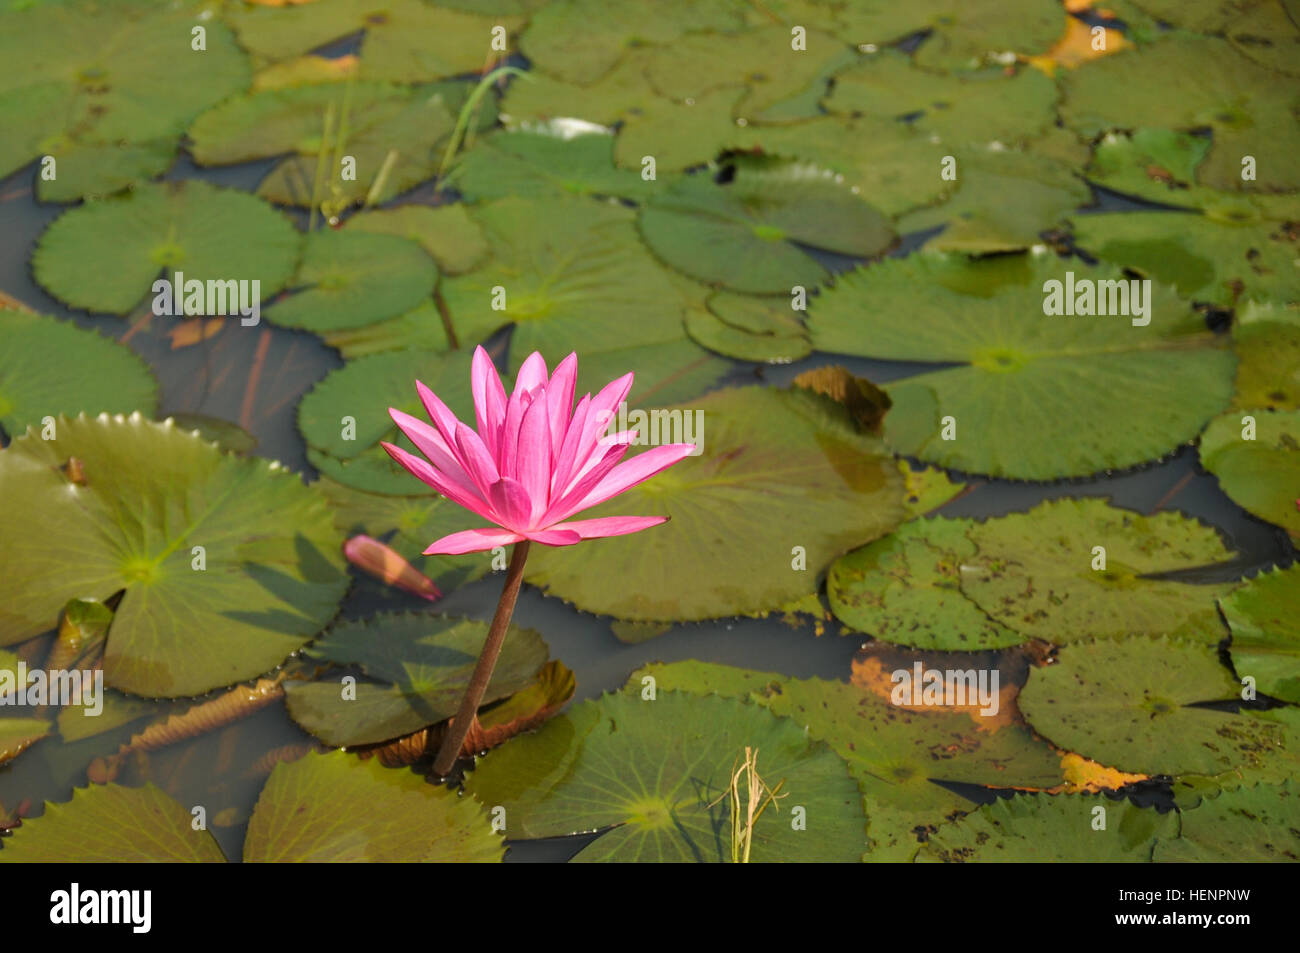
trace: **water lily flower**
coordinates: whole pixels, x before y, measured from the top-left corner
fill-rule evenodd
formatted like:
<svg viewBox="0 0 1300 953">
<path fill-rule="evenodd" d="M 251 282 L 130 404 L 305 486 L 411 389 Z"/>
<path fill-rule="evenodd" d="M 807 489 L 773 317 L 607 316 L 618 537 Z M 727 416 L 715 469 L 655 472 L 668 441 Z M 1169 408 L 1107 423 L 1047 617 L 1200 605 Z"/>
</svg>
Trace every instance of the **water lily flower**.
<svg viewBox="0 0 1300 953">
<path fill-rule="evenodd" d="M 391 417 L 427 460 L 385 442 L 384 449 L 411 474 L 455 502 L 496 525 L 454 533 L 436 540 L 424 554 L 458 554 L 488 550 L 524 540 L 555 546 L 573 545 L 584 539 L 630 534 L 665 522 L 666 516 L 617 516 L 572 521 L 573 516 L 647 480 L 692 453 L 692 444 L 661 445 L 620 463 L 636 432 L 632 431 L 601 437 L 609 421 L 632 387 L 633 374 L 627 374 L 604 387 L 593 399 L 589 393 L 573 407 L 577 365 L 576 353 L 568 355 L 548 378 L 545 360 L 536 351 L 524 361 L 509 398 L 488 354 L 480 345 L 473 357 L 471 376 L 477 431 L 457 419 L 441 400 L 418 380 L 415 386 L 434 426 L 391 407 Z"/>
<path fill-rule="evenodd" d="M 344 546 L 344 557 L 352 564 L 388 584 L 430 601 L 435 601 L 443 595 L 434 582 L 414 567 L 400 554 L 387 545 L 363 533 L 349 538 Z"/>
</svg>

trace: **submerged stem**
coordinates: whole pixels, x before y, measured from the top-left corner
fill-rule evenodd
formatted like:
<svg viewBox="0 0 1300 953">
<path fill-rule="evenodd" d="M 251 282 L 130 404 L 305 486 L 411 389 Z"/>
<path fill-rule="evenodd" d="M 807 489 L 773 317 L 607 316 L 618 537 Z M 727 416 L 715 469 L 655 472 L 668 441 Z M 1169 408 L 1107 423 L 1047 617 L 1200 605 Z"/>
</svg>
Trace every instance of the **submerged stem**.
<svg viewBox="0 0 1300 953">
<path fill-rule="evenodd" d="M 519 592 L 530 541 L 525 539 L 514 545 L 503 591 L 488 634 L 465 694 L 454 718 L 450 721 L 433 765 L 433 772 L 440 777 L 447 775 L 455 764 L 489 683 L 494 668 L 501 651 Z"/>
</svg>

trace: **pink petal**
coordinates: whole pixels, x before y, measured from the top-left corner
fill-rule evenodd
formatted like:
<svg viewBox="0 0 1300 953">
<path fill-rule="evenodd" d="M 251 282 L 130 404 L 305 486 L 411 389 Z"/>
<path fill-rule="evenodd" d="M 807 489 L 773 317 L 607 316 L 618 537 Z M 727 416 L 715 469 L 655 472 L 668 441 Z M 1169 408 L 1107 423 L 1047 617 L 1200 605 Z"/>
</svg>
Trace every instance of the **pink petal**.
<svg viewBox="0 0 1300 953">
<path fill-rule="evenodd" d="M 552 463 L 559 456 L 572 412 L 577 370 L 577 353 L 571 353 L 556 368 L 546 388 L 551 436 L 550 444 L 553 456 Z"/>
<path fill-rule="evenodd" d="M 518 542 L 525 537 L 504 529 L 492 527 L 473 529 L 450 534 L 437 540 L 424 551 L 424 555 L 457 555 L 471 552 L 484 551 Z"/>
<path fill-rule="evenodd" d="M 589 393 L 580 400 L 566 431 L 553 469 L 551 485 L 551 499 L 560 496 L 568 481 L 585 427 L 591 398 Z"/>
<path fill-rule="evenodd" d="M 454 447 L 456 427 L 459 422 L 457 418 L 443 402 L 426 386 L 417 380 L 416 385 L 417 392 L 430 418 L 437 427 L 440 434 L 449 447 Z"/>
<path fill-rule="evenodd" d="M 534 351 L 524 361 L 517 375 L 515 387 L 512 396 L 526 394 L 547 383 L 548 377 L 546 364 L 540 352 Z"/>
<path fill-rule="evenodd" d="M 498 435 L 505 418 L 506 397 L 502 383 L 493 362 L 483 347 L 478 345 L 473 356 L 471 372 L 472 393 L 475 406 L 477 429 L 488 451 L 495 459 L 498 454 Z"/>
<path fill-rule="evenodd" d="M 599 482 L 611 472 L 626 453 L 628 448 L 622 444 L 605 448 L 598 448 L 601 452 L 601 456 L 593 456 L 589 470 L 578 477 L 571 487 L 560 497 L 552 496 L 553 502 L 541 521 L 542 525 L 552 525 L 572 515 L 582 508 L 581 504 Z"/>
<path fill-rule="evenodd" d="M 610 421 L 615 415 L 620 404 L 624 402 L 632 386 L 633 374 L 629 373 L 607 385 L 597 395 L 591 402 L 587 424 L 578 447 L 575 460 L 574 472 L 581 472 L 588 463 L 595 450 L 599 436 L 608 428 Z"/>
<path fill-rule="evenodd" d="M 477 494 L 485 500 L 486 496 L 474 483 L 468 474 L 457 449 L 447 445 L 440 434 L 431 426 L 394 408 L 389 408 L 390 415 L 400 429 L 444 476 L 468 492 Z"/>
<path fill-rule="evenodd" d="M 511 477 L 503 477 L 490 489 L 490 497 L 495 514 L 494 521 L 510 527 L 527 527 L 532 525 L 531 520 L 532 503 L 523 485 Z"/>
<path fill-rule="evenodd" d="M 485 501 L 469 493 L 442 475 L 429 463 L 387 442 L 380 443 L 392 458 L 418 479 L 432 487 L 452 501 L 491 520 L 496 519 Z"/>
<path fill-rule="evenodd" d="M 566 529 L 548 529 L 531 531 L 528 535 L 529 539 L 546 545 L 557 546 L 573 545 L 581 541 L 582 537 L 576 532 Z"/>
<path fill-rule="evenodd" d="M 518 478 L 530 501 L 531 507 L 526 525 L 531 526 L 546 512 L 549 502 L 552 455 L 550 444 L 551 434 L 548 402 L 543 391 L 533 402 L 526 411 L 520 428 L 516 456 L 516 467 Z"/>
<path fill-rule="evenodd" d="M 652 448 L 620 464 L 594 486 L 585 498 L 580 501 L 572 512 L 594 506 L 639 484 L 695 452 L 694 444 L 671 444 Z"/>
<path fill-rule="evenodd" d="M 489 490 L 500 478 L 498 471 L 481 438 L 465 424 L 458 422 L 456 433 L 456 442 L 467 473 L 484 499 L 488 499 Z"/>
<path fill-rule="evenodd" d="M 668 517 L 615 516 L 559 523 L 549 528 L 553 530 L 567 530 L 576 532 L 582 539 L 586 539 L 625 535 L 643 530 L 666 522 Z"/>
<path fill-rule="evenodd" d="M 498 436 L 497 450 L 494 455 L 499 473 L 503 476 L 517 477 L 517 460 L 516 453 L 518 442 L 518 434 L 525 412 L 531 401 L 517 389 L 508 399 L 504 421 Z"/>
</svg>

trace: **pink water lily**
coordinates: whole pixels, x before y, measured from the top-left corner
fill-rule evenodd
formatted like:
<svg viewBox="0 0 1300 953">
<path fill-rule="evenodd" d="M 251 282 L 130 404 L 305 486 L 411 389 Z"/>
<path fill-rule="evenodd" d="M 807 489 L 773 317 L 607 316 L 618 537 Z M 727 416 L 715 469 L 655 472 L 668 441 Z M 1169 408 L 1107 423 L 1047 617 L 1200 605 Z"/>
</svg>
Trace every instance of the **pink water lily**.
<svg viewBox="0 0 1300 953">
<path fill-rule="evenodd" d="M 495 526 L 454 533 L 436 540 L 424 554 L 458 554 L 486 550 L 526 540 L 553 546 L 573 545 L 584 539 L 630 534 L 665 522 L 666 516 L 618 516 L 571 521 L 573 516 L 647 480 L 694 451 L 691 444 L 662 445 L 620 463 L 636 432 L 601 436 L 612 416 L 631 390 L 631 372 L 605 386 L 593 399 L 589 393 L 573 406 L 577 367 L 576 353 L 562 360 L 549 379 L 544 359 L 536 351 L 523 362 L 509 398 L 487 352 L 480 346 L 473 356 L 471 376 L 477 431 L 458 420 L 442 401 L 418 380 L 415 387 L 434 426 L 391 407 L 391 417 L 427 460 L 385 442 L 384 449 L 410 473 L 452 501 L 484 517 Z"/>
</svg>

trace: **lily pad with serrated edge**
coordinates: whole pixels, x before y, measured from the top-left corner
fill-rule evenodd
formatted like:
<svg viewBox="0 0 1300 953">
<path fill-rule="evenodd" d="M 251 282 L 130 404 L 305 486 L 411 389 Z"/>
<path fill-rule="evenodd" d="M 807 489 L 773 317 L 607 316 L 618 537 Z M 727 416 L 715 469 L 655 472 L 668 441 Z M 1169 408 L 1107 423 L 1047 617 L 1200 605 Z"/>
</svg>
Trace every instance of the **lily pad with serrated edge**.
<svg viewBox="0 0 1300 953">
<path fill-rule="evenodd" d="M 156 406 L 156 384 L 146 364 L 129 349 L 90 331 L 85 331 L 68 322 L 0 307 L 0 425 L 12 436 L 39 425 L 44 417 L 81 413 L 142 411 L 151 416 Z"/>
<path fill-rule="evenodd" d="M 900 460 L 899 465 L 906 484 L 905 504 L 913 518 L 925 516 L 973 488 L 970 484 L 954 481 L 940 468 L 917 466 L 906 460 Z"/>
<path fill-rule="evenodd" d="M 865 258 L 885 250 L 895 240 L 892 230 L 876 210 L 834 181 L 834 174 L 805 164 L 785 163 L 772 168 L 742 168 L 731 183 L 720 185 L 703 175 L 688 176 L 654 197 L 641 211 L 639 223 L 642 237 L 659 258 L 692 278 L 748 293 L 790 293 L 793 286 L 815 287 L 829 276 L 824 267 L 803 250 L 803 246 Z"/>
<path fill-rule="evenodd" d="M 444 353 L 452 348 L 447 335 L 447 326 L 434 298 L 424 300 L 414 308 L 400 315 L 355 328 L 346 328 L 319 333 L 325 343 L 339 352 L 347 362 L 355 358 L 387 351 L 412 350 L 430 353 Z"/>
<path fill-rule="evenodd" d="M 1221 609 L 1233 634 L 1230 649 L 1234 668 L 1239 677 L 1252 677 L 1262 693 L 1294 703 L 1300 703 L 1300 563 L 1286 568 L 1262 572 L 1230 596 L 1219 601 Z"/>
<path fill-rule="evenodd" d="M 147 299 L 155 279 L 174 280 L 174 272 L 183 272 L 184 280 L 259 281 L 261 300 L 267 301 L 288 282 L 299 253 L 300 236 L 289 219 L 259 199 L 239 191 L 219 188 L 199 180 L 144 185 L 127 195 L 72 208 L 53 222 L 39 240 L 31 262 L 35 278 L 48 292 L 68 305 L 101 312 L 125 315 Z"/>
<path fill-rule="evenodd" d="M 1057 746 L 1125 771 L 1155 774 L 1213 773 L 1243 764 L 1254 753 L 1275 742 L 1277 729 L 1246 715 L 1192 705 L 1240 698 L 1240 685 L 1219 661 L 1216 648 L 1181 639 L 1138 637 L 1075 643 L 1062 651 L 1056 664 L 1032 670 L 1018 697 L 1019 708 L 1032 728 Z"/>
<path fill-rule="evenodd" d="M 992 619 L 1026 636 L 1063 644 L 1094 637 L 1136 634 L 1182 634 L 1214 615 L 1214 600 L 1235 588 L 1237 583 L 1189 584 L 1150 576 L 1227 561 L 1233 556 L 1215 529 L 1175 512 L 1160 512 L 1148 516 L 1112 506 L 1100 498 L 1048 500 L 1028 512 L 990 519 L 972 526 L 966 534 L 977 550 L 960 567 L 960 590 Z M 1092 568 L 1101 559 L 1094 547 L 1104 547 L 1105 569 Z M 1221 634 L 1216 626 L 1209 628 L 1208 641 L 1218 642 Z"/>
<path fill-rule="evenodd" d="M 1135 327 L 1127 315 L 1066 316 L 1044 314 L 1047 281 L 1065 282 L 1067 271 L 1089 281 L 1123 279 L 1118 272 L 1064 262 L 1046 251 L 972 261 L 961 256 L 922 252 L 845 274 L 811 303 L 806 324 L 815 350 L 904 361 L 954 362 L 959 365 L 907 378 L 887 388 L 895 404 L 886 418 L 886 438 L 897 451 L 943 467 L 1016 479 L 1046 480 L 1132 466 L 1169 452 L 1198 433 L 1206 420 L 1228 404 L 1234 360 L 1186 303 L 1161 286 L 1152 285 L 1148 325 Z M 953 418 L 955 439 L 943 440 L 944 418 Z M 1127 421 L 1121 433 L 1113 426 L 1116 418 Z"/>
<path fill-rule="evenodd" d="M 347 583 L 340 551 L 342 540 L 330 525 L 325 500 L 277 464 L 226 455 L 214 445 L 170 425 L 148 422 L 139 416 L 56 418 L 56 439 L 46 441 L 31 430 L 0 453 L 0 489 L 9 505 L 0 521 L 0 628 L 9 644 L 50 629 L 70 598 L 105 598 L 125 588 L 104 653 L 104 672 L 108 685 L 150 697 L 191 695 L 256 676 L 272 668 L 312 637 L 334 614 Z M 81 461 L 86 485 L 71 484 L 58 467 L 73 455 Z M 200 545 L 204 569 L 195 568 Z"/>
<path fill-rule="evenodd" d="M 868 831 L 872 844 L 867 860 L 909 860 L 920 845 L 917 834 L 971 808 L 971 801 L 934 782 L 949 781 L 996 787 L 1016 786 L 1043 787 L 1060 783 L 1060 758 L 1043 742 L 1018 725 L 1007 725 L 993 731 L 982 731 L 964 714 L 906 711 L 852 684 L 818 679 L 791 679 L 786 676 L 693 661 L 645 666 L 630 677 L 627 691 L 635 695 L 643 690 L 645 676 L 653 676 L 657 691 L 683 691 L 746 698 L 794 720 L 813 738 L 825 741 L 845 759 L 867 798 Z"/>
<path fill-rule="evenodd" d="M 525 573 L 527 580 L 584 610 L 633 621 L 684 621 L 773 611 L 815 589 L 817 576 L 835 556 L 882 534 L 902 519 L 900 474 L 876 438 L 858 433 L 841 406 L 809 391 L 746 387 L 716 391 L 681 408 L 703 414 L 702 452 L 589 511 L 582 518 L 618 515 L 665 515 L 670 522 L 631 536 L 588 541 L 579 546 L 534 550 Z M 794 547 L 803 547 L 807 570 L 791 569 Z M 590 570 L 596 563 L 604 568 L 598 579 Z M 757 512 L 767 512 L 771 519 L 754 520 Z"/>
<path fill-rule="evenodd" d="M 354 697 L 345 697 L 340 675 L 328 673 L 311 682 L 286 683 L 288 713 L 302 727 L 331 746 L 350 746 L 388 741 L 438 723 L 454 715 L 467 688 L 489 628 L 478 620 L 422 613 L 384 613 L 367 619 L 344 622 L 328 630 L 308 651 L 315 658 L 341 666 L 359 666 L 373 682 L 356 683 Z M 484 698 L 485 705 L 529 686 L 547 661 L 548 649 L 536 631 L 511 628 Z"/>
<path fill-rule="evenodd" d="M 1175 779 L 1172 789 L 1176 806 L 1184 810 L 1194 807 L 1206 796 L 1221 791 L 1259 784 L 1273 784 L 1290 780 L 1300 774 L 1300 709 L 1292 705 L 1264 710 L 1242 711 L 1267 731 L 1266 743 L 1247 753 L 1247 760 L 1241 765 L 1215 775 L 1184 774 Z"/>
<path fill-rule="evenodd" d="M 1275 191 L 1296 188 L 1300 183 L 1292 157 L 1300 150 L 1300 125 L 1295 112 L 1300 99 L 1294 83 L 1280 82 L 1277 74 L 1248 60 L 1223 39 L 1175 31 L 1139 48 L 1120 51 L 1064 75 L 1061 114 L 1065 122 L 1089 138 L 1110 129 L 1155 126 L 1189 131 L 1209 126 L 1213 145 L 1197 173 L 1202 184 L 1222 189 Z M 1256 159 L 1256 179 L 1243 181 L 1242 157 L 1249 155 Z"/>
<path fill-rule="evenodd" d="M 516 197 L 530 199 L 571 195 L 603 195 L 642 201 L 657 188 L 656 180 L 646 180 L 637 172 L 616 168 L 613 161 L 615 138 L 611 130 L 573 120 L 553 120 L 543 123 L 525 123 L 509 131 L 482 138 L 460 158 L 447 180 L 469 202 Z"/>
<path fill-rule="evenodd" d="M 824 103 L 831 112 L 907 122 L 918 131 L 950 147 L 968 144 L 986 146 L 995 141 L 1006 147 L 1021 145 L 1044 133 L 1054 122 L 1054 106 L 1057 96 L 1056 83 L 1037 69 L 1025 68 L 1010 77 L 1000 67 L 971 73 L 945 75 L 917 68 L 906 54 L 891 49 L 867 58 L 853 68 L 838 74 L 833 90 Z M 937 166 L 930 173 L 939 174 Z"/>
<path fill-rule="evenodd" d="M 507 46 L 513 50 L 521 19 L 514 15 L 503 16 L 500 7 L 488 13 L 449 9 L 447 4 L 432 5 L 421 0 L 390 0 L 377 6 L 373 0 L 318 0 L 309 4 L 269 7 L 243 5 L 224 14 L 246 49 L 263 59 L 275 61 L 297 56 L 364 29 L 360 53 L 362 79 L 417 83 L 476 72 L 483 69 L 485 58 L 506 53 L 492 50 L 493 26 L 504 26 Z"/>
<path fill-rule="evenodd" d="M 294 295 L 276 303 L 267 313 L 267 318 L 277 325 L 317 331 L 351 329 L 408 313 L 432 293 L 438 273 L 432 260 L 416 242 L 398 236 L 327 230 L 310 234 L 305 241 L 303 256 L 293 283 L 298 289 Z"/>
<path fill-rule="evenodd" d="M 1101 259 L 1176 288 L 1186 298 L 1230 307 L 1250 302 L 1288 307 L 1300 300 L 1300 274 L 1293 262 L 1300 254 L 1300 236 L 1279 222 L 1249 220 L 1239 223 L 1199 215 L 1170 212 L 1122 212 L 1103 215 L 1076 216 L 1072 221 L 1076 245 Z"/>
<path fill-rule="evenodd" d="M 1266 408 L 1273 410 L 1300 410 L 1300 318 L 1277 306 L 1249 303 L 1237 311 L 1232 333 L 1238 363 L 1234 407 L 1239 409 Z"/>
<path fill-rule="evenodd" d="M 721 292 L 710 297 L 707 308 L 688 308 L 684 319 L 686 331 L 694 341 L 719 354 L 740 360 L 777 364 L 790 363 L 808 356 L 812 351 L 805 331 L 786 297 L 768 298 Z"/>
<path fill-rule="evenodd" d="M 1181 813 L 1181 837 L 1162 841 L 1156 847 L 1154 859 L 1158 862 L 1187 863 L 1239 863 L 1300 862 L 1300 787 L 1293 779 L 1280 784 L 1246 787 L 1225 791 L 1206 798 L 1196 807 Z"/>
<path fill-rule="evenodd" d="M 0 12 L 0 58 L 7 66 L 0 83 L 0 127 L 6 131 L 0 147 L 0 178 L 39 156 L 52 155 L 58 164 L 56 180 L 37 184 L 43 200 L 64 200 L 113 191 L 126 181 L 161 172 L 188 120 L 208 106 L 248 86 L 250 72 L 247 61 L 228 28 L 216 19 L 205 22 L 205 50 L 193 51 L 191 29 L 196 23 L 194 8 L 168 8 L 146 0 L 129 2 L 41 4 L 26 10 Z M 139 56 L 141 49 L 155 52 L 153 56 Z M 96 155 L 105 161 L 85 161 Z"/>
<path fill-rule="evenodd" d="M 1130 801 L 1089 794 L 1021 794 L 1008 799 L 1000 799 L 939 828 L 931 834 L 918 859 L 949 862 L 1069 863 L 1086 862 L 1150 862 L 1157 845 L 1178 835 L 1179 819 L 1175 812 L 1160 813 L 1154 808 L 1139 807 Z M 1105 816 L 1105 827 L 1096 826 L 1099 816 Z"/>
<path fill-rule="evenodd" d="M 93 784 L 85 788 L 74 788 L 70 802 L 47 805 L 42 816 L 25 819 L 20 829 L 4 841 L 0 863 L 221 863 L 226 859 L 212 834 L 205 830 L 193 830 L 191 812 L 151 783 L 141 788 Z"/>
<path fill-rule="evenodd" d="M 0 717 L 0 765 L 7 763 L 50 733 L 55 726 L 48 719 L 23 715 Z M 16 654 L 0 649 L 0 694 L 17 690 L 19 658 Z M 16 704 L 16 699 L 11 699 L 9 703 Z"/>
<path fill-rule="evenodd" d="M 730 862 L 731 854 L 728 788 L 737 760 L 756 748 L 759 776 L 788 796 L 754 822 L 751 859 L 755 862 L 802 861 L 857 862 L 866 844 L 866 822 L 861 795 L 843 760 L 825 745 L 808 739 L 796 722 L 739 700 L 660 691 L 652 702 L 631 694 L 607 694 L 547 723 L 537 735 L 517 738 L 483 758 L 469 777 L 466 788 L 484 804 L 505 806 L 509 837 L 544 837 L 607 829 L 573 859 L 580 862 Z M 796 803 L 805 810 L 807 829 L 794 830 L 789 813 Z M 557 752 L 564 768 L 554 771 Z"/>
<path fill-rule="evenodd" d="M 418 242 L 437 264 L 441 273 L 449 275 L 461 274 L 477 266 L 489 252 L 480 228 L 469 216 L 464 205 L 460 203 L 435 207 L 409 205 L 386 209 L 365 210 L 347 219 L 347 228 L 360 231 L 396 235 Z"/>
<path fill-rule="evenodd" d="M 1300 410 L 1282 411 L 1232 411 L 1210 422 L 1202 436 L 1199 449 L 1201 465 L 1216 476 L 1223 491 L 1237 504 L 1262 520 L 1282 526 L 1293 539 L 1300 539 L 1300 508 L 1296 503 L 1300 486 Z M 1243 439 L 1247 426 L 1243 421 L 1243 416 L 1254 416 L 1254 440 Z"/>
<path fill-rule="evenodd" d="M 329 477 L 356 489 L 405 496 L 424 496 L 434 492 L 390 459 L 379 443 L 387 440 L 415 453 L 415 448 L 399 432 L 387 410 L 392 407 L 422 419 L 427 418 L 414 384 L 418 378 L 440 397 L 463 422 L 475 421 L 470 384 L 470 352 L 464 350 L 443 354 L 420 350 L 387 351 L 358 358 L 328 375 L 303 397 L 298 409 L 298 428 L 306 440 L 310 462 Z"/>
<path fill-rule="evenodd" d="M 960 583 L 965 562 L 975 556 L 976 548 L 967 535 L 975 521 L 934 519 L 908 521 L 891 534 L 837 560 L 828 571 L 827 592 L 832 612 L 845 624 L 889 642 L 925 649 L 970 651 L 1014 645 L 1027 641 L 1025 636 L 989 617 L 961 591 Z"/>
<path fill-rule="evenodd" d="M 384 202 L 436 174 L 443 160 L 443 142 L 455 126 L 447 91 L 439 85 L 407 89 L 380 83 L 363 82 L 354 84 L 329 83 L 260 91 L 228 100 L 198 118 L 190 129 L 194 157 L 202 165 L 222 165 L 287 154 L 262 180 L 257 194 L 278 203 L 310 207 L 320 155 L 327 158 L 318 198 L 331 203 L 351 204 L 366 199 L 374 203 Z M 351 177 L 343 178 L 345 157 L 356 160 Z M 329 138 L 325 136 L 327 115 L 332 109 L 333 121 Z"/>
<path fill-rule="evenodd" d="M 472 216 L 483 227 L 493 258 L 473 272 L 443 281 L 440 289 L 462 348 L 478 342 L 507 323 L 515 323 L 510 346 L 518 361 L 537 349 L 553 363 L 574 350 L 584 353 L 683 339 L 680 309 L 665 305 L 677 298 L 667 273 L 639 241 L 633 224 L 633 213 L 623 207 L 571 198 L 504 199 L 477 207 Z"/>
</svg>

